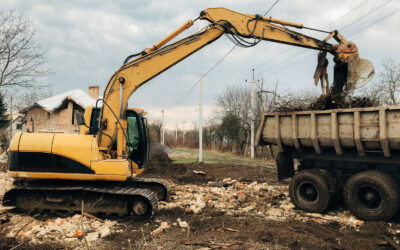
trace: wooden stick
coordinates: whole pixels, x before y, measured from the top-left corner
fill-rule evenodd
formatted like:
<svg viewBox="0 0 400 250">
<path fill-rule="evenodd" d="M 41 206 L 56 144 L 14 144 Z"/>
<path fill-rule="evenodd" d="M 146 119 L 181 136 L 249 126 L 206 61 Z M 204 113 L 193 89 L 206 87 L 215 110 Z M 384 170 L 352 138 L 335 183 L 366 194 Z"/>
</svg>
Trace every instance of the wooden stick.
<svg viewBox="0 0 400 250">
<path fill-rule="evenodd" d="M 86 246 L 86 247 L 88 250 L 90 249 L 89 246 L 88 242 L 86 238 L 86 234 L 83 226 L 84 210 L 84 202 L 82 199 L 81 205 L 82 203 L 81 212 L 81 220 L 80 225 L 82 232 L 83 236 Z"/>
<path fill-rule="evenodd" d="M 34 220 L 32 217 L 29 222 L 25 224 L 24 223 L 24 227 L 23 225 L 16 233 L 15 236 L 16 236 L 26 227 L 34 221 Z"/>
<path fill-rule="evenodd" d="M 389 237 L 388 237 L 385 235 L 383 235 L 384 240 L 386 240 L 391 246 L 397 250 L 400 250 L 400 245 L 395 242 Z"/>
<path fill-rule="evenodd" d="M 101 219 L 86 212 L 85 213 L 84 211 L 83 216 L 85 216 L 92 219 L 97 220 L 103 223 L 105 222 Z"/>
<path fill-rule="evenodd" d="M 240 231 L 232 228 L 225 227 L 223 227 L 217 230 L 226 231 L 234 232 L 238 232 Z"/>
<path fill-rule="evenodd" d="M 10 249 L 11 250 L 17 249 L 19 247 L 25 243 L 23 242 L 15 246 Z"/>
</svg>

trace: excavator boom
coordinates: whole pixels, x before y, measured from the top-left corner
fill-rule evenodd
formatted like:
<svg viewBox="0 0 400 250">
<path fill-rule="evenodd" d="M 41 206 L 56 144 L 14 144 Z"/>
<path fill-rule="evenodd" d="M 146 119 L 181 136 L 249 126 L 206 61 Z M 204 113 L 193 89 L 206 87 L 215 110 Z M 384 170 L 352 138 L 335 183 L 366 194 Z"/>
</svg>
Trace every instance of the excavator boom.
<svg viewBox="0 0 400 250">
<path fill-rule="evenodd" d="M 138 53 L 136 59 L 131 55 L 110 79 L 103 96 L 106 104 L 103 108 L 101 127 L 107 136 L 99 136 L 100 148 L 109 148 L 112 143 L 112 138 L 118 137 L 117 155 L 122 158 L 128 153 L 124 151 L 125 139 L 123 133 L 124 124 L 118 124 L 118 120 L 124 117 L 124 112 L 130 97 L 136 89 L 151 79 L 200 49 L 216 40 L 224 34 L 239 46 L 248 47 L 254 46 L 263 40 L 297 46 L 330 53 L 334 56 L 335 68 L 333 90 L 337 92 L 354 89 L 361 86 L 371 79 L 374 73 L 373 65 L 368 61 L 360 58 L 356 45 L 348 41 L 336 31 L 330 32 L 324 40 L 320 40 L 289 29 L 285 26 L 293 27 L 298 29 L 305 28 L 302 24 L 266 17 L 255 15 L 242 14 L 223 8 L 210 8 L 201 12 L 199 17 L 193 21 L 189 20 L 169 35 L 153 46 Z M 194 24 L 197 19 L 207 20 L 210 24 L 198 32 L 183 39 L 169 45 L 164 45 Z M 325 58 L 320 58 L 314 77 L 317 83 L 326 77 L 326 67 Z M 330 38 L 334 38 L 339 44 L 327 43 Z"/>
</svg>

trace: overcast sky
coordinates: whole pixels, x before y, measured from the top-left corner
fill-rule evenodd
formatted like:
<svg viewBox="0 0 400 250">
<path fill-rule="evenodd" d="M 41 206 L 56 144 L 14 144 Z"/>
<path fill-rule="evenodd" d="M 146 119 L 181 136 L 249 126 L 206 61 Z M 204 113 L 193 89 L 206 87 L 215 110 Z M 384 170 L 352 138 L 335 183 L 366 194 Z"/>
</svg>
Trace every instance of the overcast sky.
<svg viewBox="0 0 400 250">
<path fill-rule="evenodd" d="M 43 0 L 0 0 L 0 11 L 14 10 L 33 21 L 36 31 L 35 39 L 45 52 L 49 66 L 54 73 L 45 80 L 54 85 L 54 95 L 77 88 L 87 91 L 88 85 L 99 85 L 103 92 L 110 75 L 117 69 L 128 55 L 138 52 L 153 45 L 187 20 L 196 18 L 201 10 L 212 7 L 225 7 L 239 12 L 251 14 L 263 14 L 276 0 L 222 0 L 218 1 L 160 0 L 81 1 Z M 389 56 L 400 62 L 400 12 L 386 17 L 400 8 L 400 0 L 301 0 L 280 0 L 267 16 L 302 23 L 306 26 L 329 30 L 337 29 L 346 37 L 356 43 L 363 58 L 368 58 L 374 65 L 378 72 L 381 61 Z M 316 64 L 316 56 L 310 56 L 315 51 L 267 42 L 262 42 L 255 47 L 246 49 L 237 47 L 205 78 L 204 92 L 205 100 L 205 117 L 209 117 L 215 103 L 215 97 L 229 85 L 244 84 L 246 79 L 251 79 L 251 69 L 255 67 L 256 79 L 263 78 L 266 86 L 279 79 L 280 88 L 295 91 L 311 90 L 320 91 L 313 84 L 313 74 Z M 129 106 L 142 107 L 148 111 L 150 119 L 161 119 L 161 109 L 166 109 L 165 117 L 167 127 L 174 128 L 176 123 L 182 128 L 182 121 L 186 121 L 186 129 L 198 119 L 199 92 L 197 88 L 178 105 L 173 106 L 193 85 L 199 78 L 200 74 L 206 72 L 232 48 L 233 44 L 224 36 L 142 86 L 131 98 Z M 200 21 L 179 37 L 187 36 L 208 23 Z M 305 32 L 322 39 L 325 35 Z M 360 6 L 346 16 L 341 17 L 356 6 Z M 383 18 L 380 22 L 370 25 Z"/>
</svg>

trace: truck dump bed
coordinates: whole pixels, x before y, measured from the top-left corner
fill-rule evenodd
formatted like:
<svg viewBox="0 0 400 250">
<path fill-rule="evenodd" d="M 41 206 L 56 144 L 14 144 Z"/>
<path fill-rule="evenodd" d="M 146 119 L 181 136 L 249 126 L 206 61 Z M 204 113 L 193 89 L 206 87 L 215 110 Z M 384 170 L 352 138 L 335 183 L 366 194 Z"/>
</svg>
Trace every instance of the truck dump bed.
<svg viewBox="0 0 400 250">
<path fill-rule="evenodd" d="M 257 134 L 256 141 L 258 145 L 276 145 L 282 150 L 289 148 L 298 152 L 305 150 L 312 150 L 319 155 L 324 149 L 328 149 L 340 156 L 347 148 L 361 156 L 368 152 L 381 153 L 386 157 L 390 157 L 394 150 L 400 150 L 400 106 L 393 106 L 389 107 L 380 107 L 326 110 L 289 112 L 277 113 L 264 113 Z"/>
</svg>

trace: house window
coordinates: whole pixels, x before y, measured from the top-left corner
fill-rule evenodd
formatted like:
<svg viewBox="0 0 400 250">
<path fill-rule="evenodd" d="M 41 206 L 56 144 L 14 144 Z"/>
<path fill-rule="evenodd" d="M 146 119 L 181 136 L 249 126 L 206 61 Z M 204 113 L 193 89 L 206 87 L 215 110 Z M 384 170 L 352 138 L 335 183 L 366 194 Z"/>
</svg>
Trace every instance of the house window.
<svg viewBox="0 0 400 250">
<path fill-rule="evenodd" d="M 21 123 L 19 124 L 17 124 L 16 127 L 17 130 L 22 130 L 23 124 Z"/>
<path fill-rule="evenodd" d="M 83 115 L 83 112 L 77 109 L 73 109 L 72 119 L 72 123 L 73 125 L 78 124 L 76 117 L 78 113 L 79 114 Z"/>
<path fill-rule="evenodd" d="M 48 111 L 47 116 L 47 118 L 50 119 L 50 113 Z"/>
</svg>

